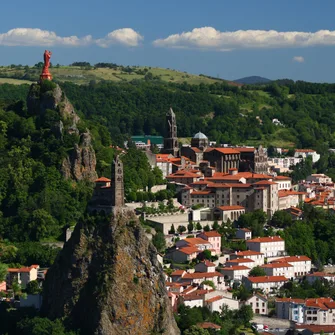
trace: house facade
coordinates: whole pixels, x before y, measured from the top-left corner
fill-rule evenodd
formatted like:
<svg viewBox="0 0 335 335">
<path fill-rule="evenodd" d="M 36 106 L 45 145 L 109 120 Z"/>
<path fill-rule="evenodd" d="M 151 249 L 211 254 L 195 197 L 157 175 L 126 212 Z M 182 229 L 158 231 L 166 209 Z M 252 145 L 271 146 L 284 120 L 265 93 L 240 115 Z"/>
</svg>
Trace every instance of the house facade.
<svg viewBox="0 0 335 335">
<path fill-rule="evenodd" d="M 281 256 L 285 254 L 285 242 L 281 237 L 277 236 L 272 236 L 268 237 L 262 237 L 256 238 L 249 240 L 246 241 L 247 248 L 250 250 L 259 252 L 264 254 L 265 257 L 268 257 Z"/>
<path fill-rule="evenodd" d="M 253 310 L 254 314 L 264 315 L 268 315 L 268 301 L 266 297 L 258 293 L 255 294 L 247 300 L 246 299 L 245 305 L 247 305 L 251 306 L 252 310 Z"/>
</svg>

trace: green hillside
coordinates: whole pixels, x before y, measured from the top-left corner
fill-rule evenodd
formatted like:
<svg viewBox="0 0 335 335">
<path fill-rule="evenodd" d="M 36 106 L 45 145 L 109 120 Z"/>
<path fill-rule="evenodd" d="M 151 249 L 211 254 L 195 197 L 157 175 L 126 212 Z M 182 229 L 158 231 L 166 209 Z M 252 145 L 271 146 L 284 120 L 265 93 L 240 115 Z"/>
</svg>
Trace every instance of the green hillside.
<svg viewBox="0 0 335 335">
<path fill-rule="evenodd" d="M 202 75 L 196 75 L 171 69 L 167 69 L 154 67 L 142 67 L 138 66 L 126 67 L 116 65 L 112 68 L 104 67 L 80 66 L 53 66 L 50 70 L 55 81 L 64 82 L 72 82 L 78 84 L 87 84 L 91 81 L 100 81 L 127 82 L 135 80 L 149 80 L 153 79 L 165 82 L 178 83 L 186 82 L 190 84 L 209 84 L 217 82 L 222 82 L 223 80 L 217 78 L 213 78 Z M 0 83 L 11 83 L 15 84 L 38 81 L 41 70 L 39 63 L 39 67 L 16 66 L 0 67 Z M 232 82 L 227 82 L 233 85 L 240 85 Z"/>
</svg>

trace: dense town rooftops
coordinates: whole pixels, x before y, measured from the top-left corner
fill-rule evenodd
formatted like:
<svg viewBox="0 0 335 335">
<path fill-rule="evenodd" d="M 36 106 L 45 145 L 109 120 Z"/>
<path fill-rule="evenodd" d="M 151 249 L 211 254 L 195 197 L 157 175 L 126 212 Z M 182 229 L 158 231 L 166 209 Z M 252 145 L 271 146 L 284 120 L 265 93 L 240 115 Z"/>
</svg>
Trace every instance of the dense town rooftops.
<svg viewBox="0 0 335 335">
<path fill-rule="evenodd" d="M 282 242 L 284 241 L 281 237 L 277 236 L 271 236 L 269 237 L 260 237 L 252 239 L 246 241 L 246 243 L 261 243 L 278 242 Z"/>
<path fill-rule="evenodd" d="M 247 277 L 248 280 L 253 283 L 264 283 L 275 282 L 279 282 L 288 281 L 288 279 L 284 276 L 261 276 L 257 277 Z"/>
</svg>

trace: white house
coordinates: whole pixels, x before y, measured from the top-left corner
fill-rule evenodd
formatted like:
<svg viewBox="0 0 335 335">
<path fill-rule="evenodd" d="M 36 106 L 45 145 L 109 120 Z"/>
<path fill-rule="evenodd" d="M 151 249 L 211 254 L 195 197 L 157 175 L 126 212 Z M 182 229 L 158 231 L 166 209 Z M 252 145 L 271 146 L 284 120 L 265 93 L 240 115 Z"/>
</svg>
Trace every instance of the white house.
<svg viewBox="0 0 335 335">
<path fill-rule="evenodd" d="M 167 254 L 167 258 L 171 259 L 176 262 L 179 263 L 183 263 L 188 262 L 194 259 L 196 259 L 198 254 L 202 252 L 197 248 L 195 247 L 183 247 L 185 248 L 176 249 L 172 251 Z"/>
<path fill-rule="evenodd" d="M 20 284 L 22 288 L 26 288 L 27 285 L 30 281 L 37 280 L 37 270 L 39 267 L 39 265 L 31 265 L 30 267 L 16 268 L 8 268 L 7 271 L 6 281 L 8 286 L 11 287 L 12 284 L 14 280 L 16 281 L 17 279 L 18 284 Z"/>
<path fill-rule="evenodd" d="M 320 154 L 318 154 L 315 150 L 309 149 L 296 149 L 295 152 L 294 157 L 300 157 L 304 158 L 304 159 L 308 157 L 312 157 L 313 164 L 314 163 L 316 163 L 320 158 Z"/>
<path fill-rule="evenodd" d="M 230 260 L 225 263 L 225 266 L 234 266 L 238 265 L 242 266 L 246 266 L 250 268 L 251 268 L 255 267 L 255 262 L 249 258 L 238 258 Z"/>
<path fill-rule="evenodd" d="M 271 294 L 285 284 L 288 280 L 286 277 L 282 276 L 262 276 L 258 277 L 243 277 L 242 281 L 243 283 L 248 289 L 253 290 L 259 289 L 263 290 L 264 294 Z"/>
<path fill-rule="evenodd" d="M 253 266 L 260 266 L 264 264 L 264 254 L 260 252 L 249 250 L 245 250 L 247 251 L 242 251 L 236 252 L 230 255 L 230 260 L 246 258 L 253 260 L 254 262 Z"/>
<path fill-rule="evenodd" d="M 208 249 L 214 249 L 213 245 L 208 241 L 201 238 L 186 238 L 176 242 L 176 247 L 178 248 L 191 247 L 195 247 L 202 251 Z"/>
<path fill-rule="evenodd" d="M 278 190 L 290 190 L 292 187 L 292 179 L 290 177 L 284 176 L 278 176 L 274 178 L 273 177 L 273 181 L 278 184 Z"/>
<path fill-rule="evenodd" d="M 324 174 L 312 174 L 306 178 L 306 181 L 310 182 L 315 183 L 323 184 L 332 183 L 332 179 L 326 175 Z"/>
<path fill-rule="evenodd" d="M 227 266 L 219 269 L 220 273 L 226 278 L 224 279 L 232 280 L 236 280 L 241 281 L 243 277 L 247 277 L 250 271 L 250 268 L 246 266 L 242 265 L 237 265 L 235 266 Z"/>
<path fill-rule="evenodd" d="M 279 258 L 271 262 L 272 264 L 275 263 L 288 263 L 292 265 L 293 269 L 294 277 L 297 277 L 307 275 L 311 270 L 311 266 L 312 266 L 310 257 L 305 256 L 287 256 L 285 257 Z"/>
<path fill-rule="evenodd" d="M 246 228 L 238 228 L 236 231 L 236 238 L 242 239 L 244 240 L 248 240 L 252 238 L 252 234 L 251 230 L 250 230 Z"/>
<path fill-rule="evenodd" d="M 267 257 L 280 256 L 285 254 L 285 242 L 281 237 L 277 236 L 272 236 L 268 237 L 260 237 L 245 241 L 249 250 L 255 251 L 263 253 L 265 257 Z"/>
<path fill-rule="evenodd" d="M 196 272 L 194 273 L 188 273 L 184 274 L 182 278 L 180 280 L 181 284 L 183 282 L 189 282 L 192 284 L 190 285 L 195 284 L 199 285 L 208 280 L 213 282 L 216 288 L 220 290 L 221 288 L 222 290 L 226 289 L 223 276 L 221 273 L 217 272 L 204 272 L 202 273 Z"/>
<path fill-rule="evenodd" d="M 223 296 L 217 295 L 219 296 L 212 297 L 205 301 L 205 305 L 211 312 L 218 311 L 216 312 L 221 312 L 222 308 L 223 305 L 227 305 L 229 309 L 230 309 L 234 310 L 239 309 L 239 301 L 234 299 L 233 299 Z"/>
<path fill-rule="evenodd" d="M 285 277 L 290 279 L 295 277 L 294 272 L 294 268 L 291 264 L 282 262 L 278 263 L 275 263 L 265 264 L 260 267 L 264 269 L 264 270 L 267 276 L 285 276 Z"/>
<path fill-rule="evenodd" d="M 255 314 L 267 315 L 268 313 L 268 301 L 266 297 L 259 293 L 255 293 L 253 296 L 246 300 L 244 304 L 247 305 L 251 306 L 254 313 Z"/>
</svg>

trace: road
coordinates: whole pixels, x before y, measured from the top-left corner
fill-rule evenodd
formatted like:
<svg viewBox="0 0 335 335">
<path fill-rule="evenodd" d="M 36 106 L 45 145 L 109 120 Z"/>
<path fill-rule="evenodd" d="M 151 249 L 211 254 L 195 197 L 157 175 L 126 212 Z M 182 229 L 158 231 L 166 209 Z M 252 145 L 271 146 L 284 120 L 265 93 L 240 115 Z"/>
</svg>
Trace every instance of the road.
<svg viewBox="0 0 335 335">
<path fill-rule="evenodd" d="M 288 320 L 284 319 L 270 318 L 266 316 L 255 316 L 252 321 L 253 322 L 260 324 L 267 325 L 269 328 L 269 333 L 276 335 L 284 335 L 288 332 L 290 328 L 293 328 L 293 323 L 292 323 Z"/>
</svg>

